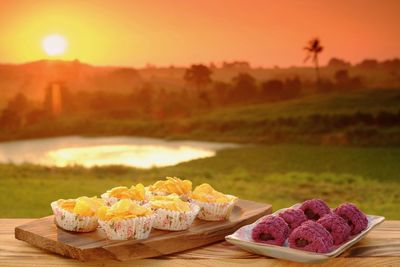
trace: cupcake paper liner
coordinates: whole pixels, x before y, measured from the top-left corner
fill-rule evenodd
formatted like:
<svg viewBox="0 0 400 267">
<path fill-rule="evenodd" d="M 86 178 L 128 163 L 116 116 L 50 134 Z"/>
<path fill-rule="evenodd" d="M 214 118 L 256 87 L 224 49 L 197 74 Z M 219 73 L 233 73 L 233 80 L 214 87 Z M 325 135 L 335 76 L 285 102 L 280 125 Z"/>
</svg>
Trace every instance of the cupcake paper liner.
<svg viewBox="0 0 400 267">
<path fill-rule="evenodd" d="M 95 216 L 83 216 L 75 214 L 58 206 L 57 200 L 51 203 L 51 207 L 53 211 L 54 215 L 55 223 L 61 228 L 69 231 L 80 232 L 90 232 L 95 230 L 98 226 L 98 218 Z"/>
<path fill-rule="evenodd" d="M 221 221 L 229 219 L 229 217 L 232 211 L 237 200 L 238 199 L 235 199 L 229 202 L 223 203 L 211 203 L 199 201 L 195 199 L 190 199 L 190 202 L 195 204 L 199 206 L 200 210 L 197 216 L 200 219 L 210 221 Z"/>
<path fill-rule="evenodd" d="M 107 221 L 99 220 L 99 224 L 101 228 L 105 233 L 108 239 L 113 240 L 144 239 L 148 238 L 149 234 L 150 234 L 155 217 L 154 213 L 153 215 L 140 217 L 132 218 L 121 220 L 113 220 Z"/>
<path fill-rule="evenodd" d="M 200 209 L 200 207 L 196 205 L 191 203 L 190 206 L 190 211 L 184 212 L 174 211 L 160 208 L 155 210 L 156 217 L 152 228 L 163 230 L 175 231 L 179 231 L 188 229 L 193 222 L 197 215 Z"/>
<path fill-rule="evenodd" d="M 120 198 L 112 197 L 110 197 L 108 193 L 103 193 L 101 196 L 101 197 L 105 202 L 107 206 L 111 206 L 116 203 L 120 200 L 121 200 Z M 129 199 L 136 204 L 141 205 L 143 205 L 147 203 L 149 201 L 143 200 L 137 200 Z"/>
</svg>

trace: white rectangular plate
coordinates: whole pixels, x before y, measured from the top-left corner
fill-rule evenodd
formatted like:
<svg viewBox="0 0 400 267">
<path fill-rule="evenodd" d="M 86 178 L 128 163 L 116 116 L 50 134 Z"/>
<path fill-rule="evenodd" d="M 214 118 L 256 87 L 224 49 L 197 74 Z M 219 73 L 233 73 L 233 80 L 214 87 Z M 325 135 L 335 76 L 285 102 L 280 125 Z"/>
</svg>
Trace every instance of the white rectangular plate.
<svg viewBox="0 0 400 267">
<path fill-rule="evenodd" d="M 258 243 L 253 240 L 251 236 L 252 230 L 260 220 L 262 220 L 265 216 L 253 223 L 242 227 L 232 234 L 225 237 L 227 241 L 245 250 L 256 254 L 303 263 L 317 263 L 337 256 L 344 252 L 347 249 L 359 241 L 370 231 L 379 224 L 384 221 L 385 218 L 381 216 L 367 215 L 368 221 L 368 225 L 366 229 L 357 235 L 351 236 L 349 240 L 341 245 L 336 247 L 329 253 L 316 253 L 299 250 L 288 247 L 287 240 L 283 246 L 280 246 Z M 272 214 L 276 215 L 286 209 L 281 209 Z M 290 208 L 298 207 L 298 203 Z"/>
</svg>

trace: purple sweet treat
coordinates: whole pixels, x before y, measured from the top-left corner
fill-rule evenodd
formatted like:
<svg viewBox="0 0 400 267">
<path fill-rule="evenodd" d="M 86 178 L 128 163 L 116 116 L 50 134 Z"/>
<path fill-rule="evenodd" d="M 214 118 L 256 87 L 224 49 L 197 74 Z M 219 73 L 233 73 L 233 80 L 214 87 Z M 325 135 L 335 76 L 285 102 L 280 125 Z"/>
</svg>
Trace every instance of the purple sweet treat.
<svg viewBox="0 0 400 267">
<path fill-rule="evenodd" d="M 265 217 L 262 221 L 255 226 L 252 231 L 252 237 L 255 242 L 257 242 L 274 245 L 282 246 L 287 238 L 289 234 L 289 228 L 285 221 L 281 217 L 270 215 Z"/>
<path fill-rule="evenodd" d="M 330 251 L 333 245 L 333 240 L 332 236 L 322 225 L 311 220 L 308 220 L 292 231 L 289 237 L 289 246 L 292 248 L 308 251 L 312 252 L 325 253 Z"/>
<path fill-rule="evenodd" d="M 291 232 L 296 228 L 302 224 L 304 222 L 308 220 L 304 213 L 301 209 L 290 208 L 278 214 L 280 217 L 285 220 L 289 227 Z"/>
<path fill-rule="evenodd" d="M 342 243 L 348 239 L 350 235 L 351 229 L 350 227 L 345 220 L 341 217 L 334 213 L 330 213 L 325 215 L 316 222 L 320 224 L 327 230 L 327 231 L 331 233 L 332 237 L 333 237 L 334 245 L 338 245 Z"/>
<path fill-rule="evenodd" d="M 307 200 L 301 204 L 300 208 L 304 213 L 308 219 L 316 221 L 320 218 L 324 216 L 326 214 L 331 213 L 331 211 L 327 204 L 323 201 L 319 199 L 310 199 L 312 200 Z"/>
<path fill-rule="evenodd" d="M 351 229 L 351 234 L 354 235 L 359 233 L 368 227 L 368 220 L 365 214 L 358 209 L 354 204 L 348 203 L 343 203 L 334 210 L 334 212 L 345 220 L 350 227 Z"/>
</svg>

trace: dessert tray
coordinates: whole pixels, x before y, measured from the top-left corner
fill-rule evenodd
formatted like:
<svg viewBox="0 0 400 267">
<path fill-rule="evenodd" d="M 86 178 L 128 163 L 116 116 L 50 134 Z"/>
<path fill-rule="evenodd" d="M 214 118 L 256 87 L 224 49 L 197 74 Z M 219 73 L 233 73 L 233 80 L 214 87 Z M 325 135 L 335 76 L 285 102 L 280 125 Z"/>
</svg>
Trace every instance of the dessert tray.
<svg viewBox="0 0 400 267">
<path fill-rule="evenodd" d="M 258 219 L 256 222 L 246 225 L 242 227 L 232 234 L 225 237 L 225 239 L 229 242 L 249 252 L 261 255 L 292 261 L 306 263 L 315 263 L 324 261 L 330 258 L 334 258 L 342 253 L 347 249 L 365 237 L 369 231 L 379 224 L 384 221 L 385 218 L 381 216 L 371 215 L 366 215 L 368 220 L 368 227 L 358 234 L 350 237 L 347 241 L 340 245 L 333 248 L 333 250 L 327 253 L 318 253 L 299 250 L 288 247 L 287 240 L 283 246 L 264 244 L 253 241 L 252 236 L 252 230 L 263 218 Z M 276 215 L 285 210 L 285 208 L 272 213 Z M 297 207 L 301 204 L 297 204 L 289 208 Z"/>
<path fill-rule="evenodd" d="M 54 216 L 49 216 L 35 220 L 15 228 L 15 237 L 20 240 L 24 241 L 35 246 L 58 254 L 83 261 L 112 259 L 122 261 L 135 259 L 155 257 L 174 253 L 202 246 L 224 240 L 225 236 L 235 231 L 244 225 L 251 223 L 263 216 L 271 213 L 272 209 L 272 205 L 239 199 L 236 203 L 234 208 L 228 220 L 224 221 L 207 221 L 196 219 L 189 229 L 184 231 L 166 231 L 153 229 L 148 239 L 140 240 L 127 240 L 119 241 L 107 239 L 104 232 L 99 229 L 94 232 L 84 233 L 70 232 L 57 227 L 54 221 Z"/>
</svg>

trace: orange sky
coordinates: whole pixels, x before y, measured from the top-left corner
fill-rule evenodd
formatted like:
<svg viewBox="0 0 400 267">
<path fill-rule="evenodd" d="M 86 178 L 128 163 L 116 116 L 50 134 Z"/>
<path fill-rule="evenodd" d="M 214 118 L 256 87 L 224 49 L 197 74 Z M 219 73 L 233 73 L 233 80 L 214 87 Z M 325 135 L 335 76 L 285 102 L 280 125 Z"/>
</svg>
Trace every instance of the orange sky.
<svg viewBox="0 0 400 267">
<path fill-rule="evenodd" d="M 41 47 L 41 40 L 48 34 L 57 33 L 65 36 L 69 43 L 67 52 L 62 56 L 55 57 L 61 59 L 79 59 L 84 62 L 100 65 L 112 65 L 143 66 L 147 63 L 159 65 L 187 65 L 193 63 L 204 63 L 237 60 L 248 60 L 255 66 L 280 66 L 301 65 L 304 57 L 302 47 L 310 37 L 319 36 L 326 47 L 321 59 L 323 64 L 332 56 L 343 57 L 355 63 L 366 57 L 384 59 L 400 56 L 400 0 L 363 0 L 309 1 L 283 0 L 277 1 L 257 0 L 212 0 L 124 1 L 118 0 L 106 1 L 56 1 L 34 0 L 28 1 L 6 0 L 0 2 L 0 62 L 8 62 L 17 63 L 47 58 Z"/>
</svg>

